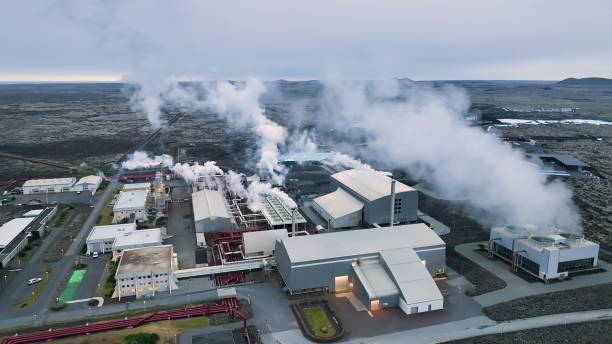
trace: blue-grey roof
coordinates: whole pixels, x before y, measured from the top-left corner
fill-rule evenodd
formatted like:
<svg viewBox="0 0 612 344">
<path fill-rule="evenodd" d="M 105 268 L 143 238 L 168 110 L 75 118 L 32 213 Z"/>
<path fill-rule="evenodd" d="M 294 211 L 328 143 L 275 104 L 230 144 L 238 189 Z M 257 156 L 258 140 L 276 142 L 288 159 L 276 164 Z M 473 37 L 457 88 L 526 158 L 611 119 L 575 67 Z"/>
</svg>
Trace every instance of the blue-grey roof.
<svg viewBox="0 0 612 344">
<path fill-rule="evenodd" d="M 586 167 L 590 167 L 591 166 L 587 164 L 572 156 L 563 154 L 533 154 L 533 156 L 535 156 L 541 159 L 554 159 L 566 166 Z"/>
</svg>

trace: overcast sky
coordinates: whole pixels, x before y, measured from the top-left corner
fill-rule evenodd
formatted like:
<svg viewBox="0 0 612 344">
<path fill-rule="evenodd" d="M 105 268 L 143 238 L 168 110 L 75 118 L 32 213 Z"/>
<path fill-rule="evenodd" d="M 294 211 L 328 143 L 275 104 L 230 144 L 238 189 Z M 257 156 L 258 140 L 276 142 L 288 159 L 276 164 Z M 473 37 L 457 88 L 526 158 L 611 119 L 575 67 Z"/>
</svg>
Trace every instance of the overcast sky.
<svg viewBox="0 0 612 344">
<path fill-rule="evenodd" d="M 177 78 L 236 79 L 252 76 L 267 79 L 312 79 L 316 78 L 377 79 L 393 77 L 406 77 L 414 79 L 499 79 L 554 80 L 570 77 L 602 76 L 612 78 L 612 1 L 521 1 L 455 1 L 409 0 L 387 1 L 212 1 L 86 1 L 15 1 L 0 2 L 0 81 L 36 80 L 126 80 L 172 76 Z"/>
</svg>

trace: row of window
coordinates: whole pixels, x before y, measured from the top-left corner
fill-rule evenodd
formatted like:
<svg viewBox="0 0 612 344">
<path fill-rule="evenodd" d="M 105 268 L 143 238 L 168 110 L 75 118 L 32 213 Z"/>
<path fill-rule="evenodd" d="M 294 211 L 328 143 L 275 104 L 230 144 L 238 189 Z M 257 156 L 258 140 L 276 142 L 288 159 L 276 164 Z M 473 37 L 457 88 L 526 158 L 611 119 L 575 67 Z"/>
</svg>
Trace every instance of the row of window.
<svg viewBox="0 0 612 344">
<path fill-rule="evenodd" d="M 129 277 L 131 278 L 121 278 L 120 281 L 123 281 L 134 280 L 134 277 Z M 154 277 L 166 276 L 169 274 L 165 273 L 160 273 L 162 274 L 155 274 Z M 151 278 L 151 276 L 138 276 L 137 280 L 138 279 L 144 279 Z"/>
<path fill-rule="evenodd" d="M 121 288 L 124 288 L 135 287 L 135 284 L 123 284 L 122 283 Z M 141 283 L 137 283 L 138 286 L 143 286 L 150 285 L 153 283 L 149 282 L 143 282 Z M 157 281 L 156 284 L 167 283 L 167 280 L 159 280 L 161 281 Z"/>
<path fill-rule="evenodd" d="M 586 259 L 581 259 L 563 262 L 559 262 L 557 271 L 558 273 L 560 272 L 578 270 L 593 267 L 594 263 L 594 258 L 584 258 Z"/>
<path fill-rule="evenodd" d="M 402 203 L 402 199 L 400 198 L 396 198 L 394 201 L 394 214 L 397 215 L 401 213 Z"/>
</svg>

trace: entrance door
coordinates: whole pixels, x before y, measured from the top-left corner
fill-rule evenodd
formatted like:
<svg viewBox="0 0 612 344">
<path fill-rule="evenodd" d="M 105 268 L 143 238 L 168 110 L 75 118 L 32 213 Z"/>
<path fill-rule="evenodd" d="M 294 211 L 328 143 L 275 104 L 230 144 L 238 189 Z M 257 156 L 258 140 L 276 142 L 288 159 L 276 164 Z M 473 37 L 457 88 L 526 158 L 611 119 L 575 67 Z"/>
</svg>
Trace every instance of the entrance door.
<svg viewBox="0 0 612 344">
<path fill-rule="evenodd" d="M 335 277 L 335 288 L 334 292 L 344 291 L 349 289 L 349 283 L 348 276 L 337 276 L 339 277 Z"/>
</svg>

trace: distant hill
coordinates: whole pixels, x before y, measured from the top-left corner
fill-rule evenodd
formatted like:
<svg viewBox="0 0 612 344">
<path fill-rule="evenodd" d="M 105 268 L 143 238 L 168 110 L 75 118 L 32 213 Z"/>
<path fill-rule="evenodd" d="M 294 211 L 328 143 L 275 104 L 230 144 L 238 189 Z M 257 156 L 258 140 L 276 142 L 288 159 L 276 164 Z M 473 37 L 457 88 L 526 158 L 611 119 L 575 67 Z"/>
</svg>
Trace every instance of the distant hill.
<svg viewBox="0 0 612 344">
<path fill-rule="evenodd" d="M 593 77 L 587 78 L 568 78 L 557 83 L 557 85 L 566 86 L 612 86 L 612 79 Z"/>
</svg>

